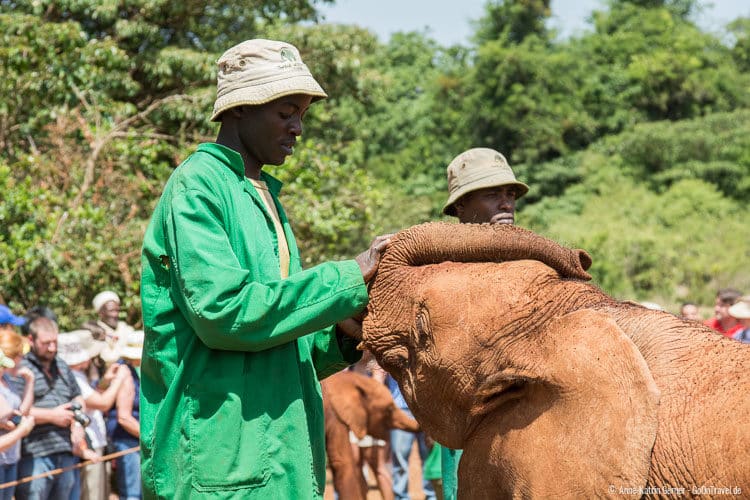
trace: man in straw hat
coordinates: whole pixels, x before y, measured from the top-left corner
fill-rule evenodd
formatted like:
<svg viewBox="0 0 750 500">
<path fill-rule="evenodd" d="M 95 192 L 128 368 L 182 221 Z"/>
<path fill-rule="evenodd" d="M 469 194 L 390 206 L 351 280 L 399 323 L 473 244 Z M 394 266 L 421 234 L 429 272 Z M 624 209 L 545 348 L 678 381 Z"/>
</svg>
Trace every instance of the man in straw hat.
<svg viewBox="0 0 750 500">
<path fill-rule="evenodd" d="M 461 223 L 484 223 L 515 224 L 515 201 L 525 195 L 529 189 L 527 185 L 517 180 L 505 157 L 497 151 L 489 148 L 474 148 L 463 152 L 454 158 L 447 168 L 447 176 L 449 195 L 443 209 L 444 214 L 457 217 Z M 442 487 L 445 500 L 455 500 L 457 493 L 457 472 L 461 451 L 444 448 L 440 451 L 442 455 Z"/>
<path fill-rule="evenodd" d="M 368 301 L 366 284 L 373 276 L 390 237 L 377 237 L 369 249 L 352 260 L 324 263 L 303 271 L 293 233 L 278 198 L 281 183 L 262 169 L 266 165 L 282 165 L 302 133 L 302 120 L 311 103 L 327 97 L 292 44 L 256 38 L 232 47 L 219 58 L 217 97 L 211 119 L 220 123 L 217 141 L 203 144 L 174 171 L 155 210 L 143 243 L 141 292 L 145 335 L 142 363 L 141 397 L 142 471 L 145 497 L 174 498 L 234 497 L 248 499 L 322 497 L 325 484 L 325 458 L 322 402 L 318 380 L 349 365 L 361 357 L 354 341 L 341 333 L 357 335 L 358 324 L 349 318 L 363 311 Z"/>
</svg>

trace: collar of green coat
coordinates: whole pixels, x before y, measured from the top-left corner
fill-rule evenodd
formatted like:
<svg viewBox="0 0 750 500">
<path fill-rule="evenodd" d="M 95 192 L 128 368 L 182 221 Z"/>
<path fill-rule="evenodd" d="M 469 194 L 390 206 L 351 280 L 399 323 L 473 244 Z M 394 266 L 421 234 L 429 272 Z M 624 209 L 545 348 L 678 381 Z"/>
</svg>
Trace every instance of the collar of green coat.
<svg viewBox="0 0 750 500">
<path fill-rule="evenodd" d="M 241 156 L 237 151 L 222 145 L 215 143 L 203 143 L 198 146 L 197 151 L 208 153 L 218 159 L 234 172 L 238 175 L 244 177 L 244 162 Z M 261 180 L 267 184 L 269 190 L 277 197 L 283 184 L 283 183 L 273 176 L 261 170 Z"/>
</svg>

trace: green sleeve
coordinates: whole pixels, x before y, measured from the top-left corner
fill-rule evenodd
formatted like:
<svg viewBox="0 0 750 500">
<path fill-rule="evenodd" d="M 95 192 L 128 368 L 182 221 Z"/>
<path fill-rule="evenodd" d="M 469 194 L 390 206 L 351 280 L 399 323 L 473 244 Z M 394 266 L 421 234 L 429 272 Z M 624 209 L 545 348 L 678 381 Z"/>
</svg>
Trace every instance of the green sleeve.
<svg viewBox="0 0 750 500">
<path fill-rule="evenodd" d="M 321 380 L 340 371 L 357 362 L 362 356 L 362 351 L 356 349 L 359 342 L 345 335 L 337 333 L 335 325 L 310 336 L 312 359 L 318 379 Z"/>
<path fill-rule="evenodd" d="M 253 279 L 251 272 L 241 266 L 224 227 L 220 206 L 210 191 L 193 189 L 174 194 L 164 221 L 168 255 L 172 264 L 173 277 L 171 291 L 176 302 L 198 336 L 210 349 L 260 351 L 281 345 L 347 318 L 362 310 L 367 303 L 367 291 L 358 265 L 353 260 L 325 263 L 276 281 L 262 282 Z"/>
</svg>

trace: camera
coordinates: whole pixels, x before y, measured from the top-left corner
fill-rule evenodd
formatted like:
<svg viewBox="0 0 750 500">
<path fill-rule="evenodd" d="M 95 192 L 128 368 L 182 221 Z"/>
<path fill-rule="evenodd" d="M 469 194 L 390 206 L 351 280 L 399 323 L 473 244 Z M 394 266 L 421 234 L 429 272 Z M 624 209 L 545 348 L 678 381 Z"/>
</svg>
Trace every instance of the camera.
<svg viewBox="0 0 750 500">
<path fill-rule="evenodd" d="M 90 417 L 83 412 L 80 404 L 76 402 L 72 402 L 70 408 L 73 413 L 73 417 L 75 421 L 82 425 L 83 427 L 87 427 L 91 421 Z"/>
</svg>

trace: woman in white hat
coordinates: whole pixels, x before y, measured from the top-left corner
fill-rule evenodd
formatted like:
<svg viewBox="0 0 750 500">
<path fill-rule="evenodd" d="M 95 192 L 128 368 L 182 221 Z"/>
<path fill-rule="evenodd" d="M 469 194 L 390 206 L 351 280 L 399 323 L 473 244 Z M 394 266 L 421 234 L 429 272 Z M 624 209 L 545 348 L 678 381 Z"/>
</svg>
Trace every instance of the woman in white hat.
<svg viewBox="0 0 750 500">
<path fill-rule="evenodd" d="M 87 374 L 92 359 L 99 355 L 106 344 L 102 341 L 96 341 L 89 330 L 82 329 L 58 335 L 57 355 L 70 367 L 86 404 L 85 414 L 90 418 L 90 424 L 84 428 L 92 449 L 85 450 L 84 443 L 79 443 L 79 454 L 85 459 L 96 459 L 102 456 L 107 443 L 106 427 L 103 413 L 111 409 L 122 386 L 129 376 L 128 371 L 112 364 L 104 374 L 99 383 L 103 390 L 95 390 L 90 384 Z M 80 497 L 84 500 L 104 500 L 108 498 L 109 484 L 104 463 L 92 463 L 81 470 L 80 485 Z"/>
<path fill-rule="evenodd" d="M 221 123 L 216 142 L 203 144 L 172 173 L 146 231 L 143 247 L 141 295 L 145 334 L 141 404 L 143 485 L 145 496 L 164 498 L 236 497 L 245 499 L 294 498 L 301 500 L 321 498 L 325 487 L 325 455 L 322 398 L 318 380 L 358 360 L 357 341 L 343 334 L 356 334 L 358 324 L 346 320 L 362 312 L 368 301 L 367 288 L 390 238 L 378 237 L 369 250 L 350 260 L 327 262 L 303 271 L 295 239 L 278 197 L 282 183 L 262 169 L 267 165 L 281 166 L 294 149 L 303 130 L 302 121 L 312 103 L 327 97 L 291 43 L 255 38 L 231 47 L 218 60 L 217 97 L 211 119 Z"/>
</svg>

